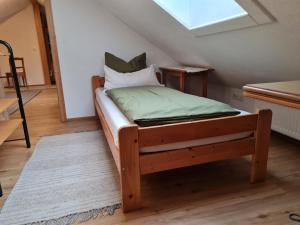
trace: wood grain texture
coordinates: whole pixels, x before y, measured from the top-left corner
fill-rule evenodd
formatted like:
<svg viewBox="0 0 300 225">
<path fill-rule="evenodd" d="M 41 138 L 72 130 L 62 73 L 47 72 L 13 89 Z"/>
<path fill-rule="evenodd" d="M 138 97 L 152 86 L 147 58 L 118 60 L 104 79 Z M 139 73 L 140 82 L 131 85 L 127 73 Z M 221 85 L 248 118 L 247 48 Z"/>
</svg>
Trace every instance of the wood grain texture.
<svg viewBox="0 0 300 225">
<path fill-rule="evenodd" d="M 47 58 L 47 54 L 46 50 L 45 41 L 41 19 L 40 10 L 40 6 L 37 0 L 31 0 L 32 6 L 33 4 L 34 17 L 36 29 L 38 40 L 39 47 L 40 51 L 41 59 L 43 71 L 44 79 L 46 85 L 50 85 L 51 84 L 49 72 L 49 67 Z"/>
<path fill-rule="evenodd" d="M 258 114 L 252 114 L 250 115 L 236 116 L 230 117 L 226 117 L 204 120 L 188 122 L 165 125 L 148 127 L 143 127 L 139 128 L 139 135 L 140 147 L 144 147 L 165 144 L 177 142 L 182 141 L 187 141 L 196 139 L 205 138 L 230 134 L 238 133 L 248 131 L 252 131 L 256 130 Z"/>
<path fill-rule="evenodd" d="M 96 110 L 102 125 L 106 131 L 111 150 L 114 157 L 120 160 L 121 168 L 121 183 L 122 191 L 123 211 L 128 212 L 141 208 L 141 190 L 140 183 L 141 175 L 183 167 L 186 167 L 198 164 L 235 158 L 250 154 L 254 154 L 256 159 L 260 158 L 261 151 L 268 151 L 263 141 L 259 141 L 255 139 L 256 144 L 254 144 L 254 138 L 248 138 L 235 141 L 229 141 L 220 143 L 164 152 L 153 153 L 145 155 L 139 153 L 139 148 L 144 147 L 173 143 L 232 134 L 250 131 L 254 132 L 258 129 L 263 129 L 256 133 L 263 133 L 267 136 L 267 126 L 262 126 L 266 117 L 262 116 L 269 110 L 262 110 L 255 114 L 223 117 L 211 119 L 147 127 L 139 127 L 135 125 L 124 127 L 119 130 L 119 146 L 115 146 L 109 127 L 96 99 L 95 93 L 96 87 L 101 87 L 103 78 L 92 76 L 92 86 L 93 94 Z M 260 177 L 255 174 L 262 174 L 264 164 L 254 163 L 252 173 L 253 177 Z M 258 116 L 262 117 L 258 124 Z M 256 178 L 250 180 L 256 182 Z M 261 161 L 259 160 L 252 160 L 255 162 Z M 115 150 L 119 148 L 119 152 Z M 119 161 L 116 160 L 118 166 Z"/>
<path fill-rule="evenodd" d="M 272 111 L 270 110 L 260 110 L 258 113 L 259 117 L 258 115 L 257 127 L 256 136 L 255 151 L 252 158 L 251 177 L 251 183 L 263 181 L 266 179 L 267 173 L 267 167 L 268 155 L 270 136 L 271 129 L 272 115 Z"/>
<path fill-rule="evenodd" d="M 4 121 L 0 121 L 0 145 L 15 131 L 22 122 L 22 119 L 12 119 L 10 120 Z"/>
<path fill-rule="evenodd" d="M 4 98 L 0 99 L 0 114 L 4 112 L 6 110 L 11 106 L 16 103 L 17 103 L 18 99 L 16 98 Z"/>
<path fill-rule="evenodd" d="M 216 161 L 239 158 L 246 155 L 253 154 L 255 149 L 255 139 L 252 137 L 244 139 L 220 143 L 188 148 L 151 154 L 145 154 L 140 156 L 140 160 L 141 174 L 148 174 L 161 171 L 178 168 L 195 165 Z"/>
<path fill-rule="evenodd" d="M 279 97 L 288 98 L 286 99 L 300 100 L 300 80 L 295 80 L 293 81 L 273 82 L 269 83 L 265 83 L 253 84 L 246 85 L 242 88 L 246 91 L 250 91 Z"/>
<path fill-rule="evenodd" d="M 140 181 L 141 177 L 140 172 L 139 156 L 138 133 L 138 129 L 137 125 L 131 125 L 133 126 L 123 127 L 119 130 L 119 150 L 121 166 L 121 175 L 120 173 L 121 178 L 122 204 L 124 212 L 128 212 L 139 209 L 141 206 L 141 185 Z"/>
<path fill-rule="evenodd" d="M 60 67 L 58 53 L 56 38 L 54 23 L 53 18 L 51 0 L 45 0 L 44 3 L 49 34 L 51 47 L 52 57 L 54 72 L 55 79 L 57 88 L 59 107 L 60 111 L 61 119 L 63 122 L 67 121 L 65 105 L 64 98 L 63 86 L 62 84 Z"/>
<path fill-rule="evenodd" d="M 209 72 L 213 71 L 213 69 L 211 68 L 201 68 L 193 67 L 195 68 L 187 67 L 159 67 L 159 68 L 162 72 L 163 77 L 162 82 L 162 83 L 166 85 L 167 76 L 174 76 L 178 78 L 179 80 L 179 90 L 183 92 L 185 92 L 185 88 L 186 78 L 188 75 L 197 75 L 201 76 L 202 90 L 202 97 L 207 97 L 207 81 Z M 190 68 L 191 70 L 188 69 Z"/>
<path fill-rule="evenodd" d="M 293 224 L 288 218 L 289 212 L 300 212 L 300 181 L 299 177 L 300 165 L 300 143 L 273 133 L 270 145 L 268 168 L 268 180 L 264 183 L 252 184 L 248 183 L 251 160 L 248 156 L 238 160 L 231 160 L 215 162 L 187 168 L 183 168 L 144 176 L 141 181 L 141 187 L 143 191 L 143 208 L 139 211 L 123 214 L 121 210 L 117 210 L 114 216 L 101 217 L 82 223 L 75 223 L 82 225 L 141 225 L 196 224 L 219 225 L 232 224 L 255 225 L 284 225 Z M 56 90 L 45 90 L 25 106 L 33 146 L 30 150 L 25 148 L 23 141 L 6 143 L 0 146 L 0 180 L 5 194 L 0 200 L 0 208 L 4 202 L 14 185 L 23 167 L 34 150 L 34 146 L 41 136 L 76 132 L 94 130 L 98 128 L 97 120 L 86 120 L 61 123 L 57 101 Z M 22 137 L 22 129 L 18 129 L 14 137 Z M 12 117 L 18 117 L 17 113 Z"/>
<path fill-rule="evenodd" d="M 98 75 L 94 75 L 93 77 L 92 75 L 92 89 L 94 94 L 95 94 L 95 90 L 99 87 L 104 87 L 105 79 L 103 76 Z"/>
<path fill-rule="evenodd" d="M 46 136 L 78 132 L 90 131 L 100 129 L 96 119 L 91 119 L 77 120 L 75 121 L 62 123 L 60 119 L 60 112 L 58 104 L 57 91 L 56 89 L 51 88 L 49 89 L 45 89 L 37 96 L 24 106 L 27 118 L 28 127 L 30 134 L 32 145 L 30 149 L 25 148 L 23 140 L 11 142 L 5 142 L 0 148 L 0 179 L 4 192 L 4 196 L 0 200 L 0 207 L 1 207 L 14 185 L 22 169 L 34 150 L 36 144 L 41 137 Z M 6 140 L 19 139 L 24 137 L 22 126 L 18 126 L 17 130 Z M 11 116 L 11 119 L 17 119 L 21 117 L 18 111 Z M 29 87 L 25 90 L 31 90 L 42 87 Z"/>
<path fill-rule="evenodd" d="M 243 94 L 245 96 L 251 98 L 269 102 L 276 104 L 282 105 L 288 107 L 299 109 L 300 109 L 300 100 L 298 100 L 292 99 L 286 96 L 281 95 L 281 96 L 267 94 L 258 92 L 250 91 L 244 91 Z"/>
</svg>

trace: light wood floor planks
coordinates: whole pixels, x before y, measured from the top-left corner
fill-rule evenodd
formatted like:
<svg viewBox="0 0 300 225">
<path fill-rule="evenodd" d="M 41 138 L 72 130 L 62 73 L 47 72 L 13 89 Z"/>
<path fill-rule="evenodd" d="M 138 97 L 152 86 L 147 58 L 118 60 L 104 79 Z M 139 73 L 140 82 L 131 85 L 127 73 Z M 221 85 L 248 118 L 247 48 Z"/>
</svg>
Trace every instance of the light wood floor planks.
<svg viewBox="0 0 300 225">
<path fill-rule="evenodd" d="M 0 181 L 4 190 L 4 197 L 0 198 L 0 207 L 1 207 L 15 183 L 24 165 L 31 155 L 38 140 L 43 136 L 77 132 L 93 130 L 99 129 L 95 119 L 86 119 L 63 123 L 60 122 L 59 109 L 58 107 L 56 89 L 44 89 L 42 93 L 25 105 L 25 111 L 27 118 L 28 126 L 32 144 L 31 149 L 27 149 L 24 141 L 8 142 L 0 146 Z M 23 138 L 23 130 L 21 125 L 17 130 L 9 139 L 16 139 Z M 20 118 L 19 113 L 17 111 L 11 118 Z"/>
<path fill-rule="evenodd" d="M 145 176 L 142 180 L 143 210 L 124 215 L 119 209 L 114 216 L 88 221 L 84 225 L 104 225 L 121 224 L 144 225 L 187 224 L 196 225 L 200 224 L 217 225 L 228 224 L 232 225 L 263 224 L 281 225 L 290 224 L 298 224 L 288 220 L 289 212 L 300 212 L 300 143 L 290 140 L 277 134 L 273 134 L 270 151 L 268 179 L 265 183 L 251 185 L 249 182 L 250 158 L 213 163 L 155 174 Z M 26 149 L 23 141 L 5 143 L 0 149 L 0 180 L 4 188 L 4 198 L 0 199 L 1 206 L 15 183 L 24 165 L 32 153 L 34 146 L 41 136 L 83 131 L 94 130 L 98 128 L 97 121 L 90 119 L 73 121 L 64 124 L 60 122 L 56 94 L 54 89 L 47 89 L 25 106 L 28 118 L 29 128 L 33 146 L 30 150 Z M 21 129 L 12 138 L 21 137 Z"/>
</svg>

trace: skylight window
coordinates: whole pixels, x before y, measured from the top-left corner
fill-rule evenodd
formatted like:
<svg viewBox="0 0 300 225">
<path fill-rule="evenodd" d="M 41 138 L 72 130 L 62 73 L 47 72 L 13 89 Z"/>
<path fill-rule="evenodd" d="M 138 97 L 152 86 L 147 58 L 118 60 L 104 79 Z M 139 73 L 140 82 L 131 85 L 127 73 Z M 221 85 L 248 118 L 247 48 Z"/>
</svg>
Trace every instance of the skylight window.
<svg viewBox="0 0 300 225">
<path fill-rule="evenodd" d="M 234 0 L 153 0 L 166 11 L 187 28 L 190 30 L 203 27 L 233 19 L 247 15 L 247 12 Z"/>
</svg>

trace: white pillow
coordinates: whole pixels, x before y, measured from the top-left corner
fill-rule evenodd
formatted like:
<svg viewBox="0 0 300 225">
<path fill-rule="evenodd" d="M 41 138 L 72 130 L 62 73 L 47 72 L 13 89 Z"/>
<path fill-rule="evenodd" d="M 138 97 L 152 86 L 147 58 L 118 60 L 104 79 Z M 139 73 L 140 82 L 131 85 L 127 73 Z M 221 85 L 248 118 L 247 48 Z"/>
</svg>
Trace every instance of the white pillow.
<svg viewBox="0 0 300 225">
<path fill-rule="evenodd" d="M 127 87 L 136 86 L 159 86 L 160 84 L 157 79 L 155 71 L 154 65 L 142 70 L 130 73 L 120 73 L 104 65 L 105 78 L 105 82 L 104 86 L 105 90 L 109 90 L 115 88 Z"/>
</svg>

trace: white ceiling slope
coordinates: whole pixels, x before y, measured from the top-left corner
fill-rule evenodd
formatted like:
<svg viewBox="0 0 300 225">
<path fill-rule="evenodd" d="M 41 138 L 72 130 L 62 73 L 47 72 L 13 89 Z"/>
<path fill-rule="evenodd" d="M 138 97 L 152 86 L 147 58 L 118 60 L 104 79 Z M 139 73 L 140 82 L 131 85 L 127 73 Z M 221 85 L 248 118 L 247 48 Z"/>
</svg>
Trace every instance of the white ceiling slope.
<svg viewBox="0 0 300 225">
<path fill-rule="evenodd" d="M 216 69 L 215 76 L 218 82 L 222 82 L 230 86 L 240 87 L 247 83 L 265 82 L 300 79 L 300 0 L 258 0 L 275 18 L 277 21 L 271 24 L 227 32 L 201 37 L 195 37 L 185 28 L 151 0 L 98 0 L 105 7 L 113 13 L 121 20 L 141 35 L 156 45 L 164 50 L 177 61 L 184 64 L 205 64 L 210 65 Z"/>
<path fill-rule="evenodd" d="M 0 23 L 4 21 L 10 17 L 17 13 L 26 7 L 30 2 L 30 0 L 0 0 Z"/>
</svg>

